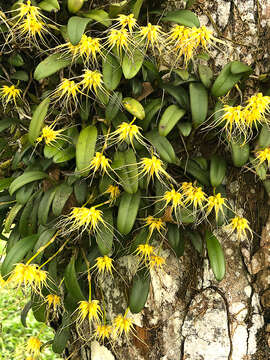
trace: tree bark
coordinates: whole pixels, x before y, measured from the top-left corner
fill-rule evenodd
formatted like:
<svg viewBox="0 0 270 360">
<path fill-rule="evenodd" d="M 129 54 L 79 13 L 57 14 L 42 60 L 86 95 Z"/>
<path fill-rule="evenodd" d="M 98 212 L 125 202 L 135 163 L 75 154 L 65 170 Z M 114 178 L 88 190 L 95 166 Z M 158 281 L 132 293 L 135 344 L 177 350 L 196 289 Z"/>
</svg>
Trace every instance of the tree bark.
<svg viewBox="0 0 270 360">
<path fill-rule="evenodd" d="M 266 326 L 270 312 L 270 272 L 268 268 L 270 256 L 270 220 L 266 196 L 261 184 L 254 181 L 254 176 L 233 171 L 227 179 L 228 196 L 250 221 L 252 227 L 258 235 L 240 240 L 234 235 L 229 235 L 224 229 L 219 231 L 217 235 L 225 251 L 227 270 L 226 276 L 220 283 L 216 282 L 210 270 L 207 257 L 201 257 L 188 246 L 183 257 L 178 259 L 168 250 L 164 250 L 167 266 L 161 271 L 151 273 L 151 291 L 145 308 L 140 314 L 133 316 L 136 326 L 136 335 L 127 341 L 121 339 L 114 345 L 101 346 L 96 342 L 82 346 L 75 330 L 67 353 L 73 353 L 71 359 L 113 360 L 151 360 L 188 360 L 252 360 L 269 359 L 270 328 Z M 270 41 L 270 3 L 266 0 L 223 0 L 215 1 L 199 0 L 193 5 L 193 9 L 198 15 L 202 24 L 213 29 L 218 37 L 231 45 L 226 52 L 216 49 L 212 52 L 213 58 L 211 62 L 215 72 L 219 71 L 229 60 L 241 60 L 254 68 L 254 75 L 249 82 L 250 93 L 257 92 L 258 76 L 267 73 L 270 68 L 269 53 Z M 123 303 L 125 287 L 118 278 L 108 279 L 102 285 L 106 302 L 109 309 L 109 316 L 113 316 L 111 308 L 123 312 L 127 304 Z M 132 271 L 132 258 L 127 256 L 120 259 L 117 266 L 120 272 L 131 277 Z M 165 1 L 162 6 L 168 9 L 182 9 L 186 1 Z M 108 1 L 99 1 L 97 5 L 111 3 Z"/>
</svg>

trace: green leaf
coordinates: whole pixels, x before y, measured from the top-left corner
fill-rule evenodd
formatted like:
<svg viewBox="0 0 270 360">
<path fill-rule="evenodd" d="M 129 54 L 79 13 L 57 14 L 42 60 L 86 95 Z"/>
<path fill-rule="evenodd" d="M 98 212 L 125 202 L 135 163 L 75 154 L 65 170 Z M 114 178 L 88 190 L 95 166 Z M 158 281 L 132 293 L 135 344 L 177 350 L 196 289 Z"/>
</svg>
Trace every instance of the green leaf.
<svg viewBox="0 0 270 360">
<path fill-rule="evenodd" d="M 229 62 L 231 63 L 226 64 L 216 79 L 211 89 L 212 94 L 217 97 L 223 96 L 227 94 L 229 90 L 231 90 L 241 78 L 242 74 L 233 74 L 231 71 L 231 66 L 233 62 Z"/>
<path fill-rule="evenodd" d="M 58 0 L 44 0 L 39 3 L 38 2 L 38 7 L 45 11 L 50 12 L 54 11 L 58 11 L 60 10 L 60 6 Z"/>
<path fill-rule="evenodd" d="M 109 5 L 109 15 L 111 19 L 115 18 L 118 14 L 122 14 L 125 8 L 128 4 L 128 2 L 129 1 L 125 0 L 118 3 L 113 3 Z"/>
<path fill-rule="evenodd" d="M 13 195 L 18 189 L 27 184 L 31 182 L 41 180 L 48 176 L 47 175 L 47 174 L 43 172 L 39 171 L 28 171 L 26 172 L 14 180 L 11 184 L 9 188 L 9 191 L 10 195 Z"/>
<path fill-rule="evenodd" d="M 189 100 L 187 92 L 182 86 L 175 86 L 168 84 L 162 84 L 161 88 L 162 87 L 168 93 L 175 98 L 175 99 L 183 109 L 189 109 Z"/>
<path fill-rule="evenodd" d="M 55 194 L 52 205 L 52 210 L 55 216 L 59 216 L 62 212 L 63 209 L 73 190 L 72 186 L 70 186 L 64 183 L 64 184 L 59 185 L 56 189 Z"/>
<path fill-rule="evenodd" d="M 73 14 L 77 13 L 82 7 L 84 3 L 84 0 L 67 0 L 67 3 L 68 11 Z"/>
<path fill-rule="evenodd" d="M 214 274 L 217 281 L 220 281 L 224 278 L 226 269 L 225 259 L 224 255 L 223 250 L 218 240 L 211 232 L 207 231 L 205 236 L 208 254 L 210 262 L 210 264 Z"/>
<path fill-rule="evenodd" d="M 91 19 L 78 17 L 76 16 L 74 16 L 70 18 L 67 25 L 67 31 L 70 42 L 75 46 L 76 45 L 79 43 L 88 23 L 92 21 Z"/>
<path fill-rule="evenodd" d="M 152 131 L 147 133 L 145 136 L 155 148 L 161 159 L 167 162 L 168 163 L 175 163 L 176 161 L 176 155 L 174 149 L 168 139 L 164 136 L 160 135 L 158 131 L 154 130 Z"/>
<path fill-rule="evenodd" d="M 165 17 L 162 18 L 163 21 L 167 21 L 174 22 L 178 24 L 183 25 L 189 27 L 200 27 L 200 23 L 198 18 L 192 11 L 188 10 L 179 10 L 175 11 L 171 11 L 167 13 Z"/>
<path fill-rule="evenodd" d="M 88 18 L 90 18 L 102 24 L 107 27 L 111 26 L 112 25 L 112 21 L 110 19 L 109 14 L 105 11 L 101 9 L 95 9 L 88 12 L 84 12 L 82 15 Z"/>
<path fill-rule="evenodd" d="M 12 79 L 24 81 L 28 81 L 29 80 L 29 76 L 27 72 L 26 71 L 20 70 L 21 71 L 17 71 L 9 77 Z"/>
<path fill-rule="evenodd" d="M 10 177 L 11 178 L 6 178 L 0 179 L 0 192 L 4 190 L 9 188 L 10 184 L 13 182 L 14 178 Z"/>
<path fill-rule="evenodd" d="M 39 63 L 35 70 L 34 75 L 34 79 L 38 81 L 50 76 L 62 69 L 70 65 L 72 61 L 72 59 L 66 59 L 62 57 L 57 53 L 55 54 L 49 55 L 46 59 Z"/>
<path fill-rule="evenodd" d="M 156 99 L 151 99 L 147 104 L 144 109 L 145 109 L 145 117 L 142 121 L 141 125 L 144 131 L 146 131 L 148 128 L 151 122 L 151 121 L 165 103 L 166 102 L 161 100 L 163 99 L 158 98 Z"/>
<path fill-rule="evenodd" d="M 16 124 L 19 122 L 15 119 L 4 119 L 0 121 L 0 132 L 8 128 L 12 125 Z"/>
<path fill-rule="evenodd" d="M 186 111 L 186 110 L 180 108 L 176 105 L 170 105 L 164 112 L 159 123 L 159 134 L 163 136 L 167 136 L 169 133 L 183 116 L 185 115 Z"/>
<path fill-rule="evenodd" d="M 122 93 L 118 92 L 115 92 L 111 97 L 107 106 L 106 107 L 105 115 L 107 120 L 112 121 L 116 116 L 120 109 L 120 108 L 122 101 Z"/>
<path fill-rule="evenodd" d="M 113 243 L 114 232 L 113 221 L 113 214 L 111 209 L 106 209 L 103 213 L 103 218 L 105 222 L 105 223 L 101 225 L 98 232 L 96 236 L 96 242 L 98 246 L 100 252 L 103 256 L 107 255 L 111 252 Z"/>
<path fill-rule="evenodd" d="M 41 129 L 42 129 L 45 117 L 46 117 L 47 113 L 49 107 L 50 99 L 51 98 L 47 97 L 37 106 L 33 113 L 33 114 L 29 127 L 28 138 L 31 144 L 34 145 L 37 138 L 39 137 Z"/>
<path fill-rule="evenodd" d="M 144 54 L 140 49 L 136 49 L 131 56 L 127 54 L 125 54 L 123 59 L 122 68 L 124 76 L 127 80 L 132 78 L 138 73 L 142 66 L 144 59 Z"/>
<path fill-rule="evenodd" d="M 106 88 L 109 90 L 115 90 L 119 84 L 122 76 L 122 69 L 117 59 L 113 56 L 109 54 L 103 61 L 102 70 L 104 83 Z"/>
<path fill-rule="evenodd" d="M 200 79 L 203 84 L 206 88 L 210 88 L 212 84 L 213 78 L 213 72 L 211 68 L 205 65 L 198 64 L 198 68 Z"/>
<path fill-rule="evenodd" d="M 122 102 L 125 109 L 131 114 L 135 117 L 141 120 L 143 120 L 145 117 L 145 112 L 143 107 L 139 101 L 130 97 L 125 97 Z"/>
<path fill-rule="evenodd" d="M 192 116 L 192 121 L 194 125 L 194 127 L 197 127 L 202 124 L 205 120 L 207 116 L 208 106 L 208 93 L 206 89 L 202 83 L 190 83 L 189 85 L 190 99 L 190 104 Z"/>
<path fill-rule="evenodd" d="M 129 292 L 129 307 L 131 312 L 134 313 L 139 313 L 144 307 L 148 297 L 150 286 L 150 274 L 148 269 L 144 268 L 138 271 L 137 271 L 133 278 L 132 285 Z"/>
<path fill-rule="evenodd" d="M 68 161 L 74 158 L 76 153 L 75 148 L 74 146 L 70 146 L 62 150 L 58 150 L 58 152 L 54 155 L 53 160 L 54 163 L 60 163 Z"/>
<path fill-rule="evenodd" d="M 97 130 L 95 126 L 88 126 L 81 131 L 78 140 L 76 147 L 76 162 L 77 170 L 80 171 L 84 171 L 82 175 L 87 176 L 89 172 L 89 169 L 87 170 L 94 155 L 97 137 Z"/>
<path fill-rule="evenodd" d="M 232 141 L 231 144 L 231 151 L 233 163 L 235 167 L 241 167 L 247 163 L 249 159 L 250 148 L 248 143 L 244 144 L 240 142 Z"/>
<path fill-rule="evenodd" d="M 20 67 L 24 65 L 24 60 L 20 54 L 16 53 L 12 55 L 8 58 L 8 62 L 12 65 L 16 67 Z"/>
<path fill-rule="evenodd" d="M 142 4 L 143 4 L 144 0 L 137 0 L 134 5 L 133 8 L 132 13 L 133 13 L 135 18 L 138 19 L 139 17 L 140 12 Z"/>
<path fill-rule="evenodd" d="M 244 63 L 239 61 L 233 61 L 231 64 L 230 71 L 231 69 L 232 74 L 240 74 L 248 72 L 252 72 L 252 68 Z"/>
<path fill-rule="evenodd" d="M 38 212 L 38 218 L 39 224 L 46 225 L 48 218 L 49 213 L 52 202 L 55 195 L 56 188 L 54 187 L 53 187 L 48 190 L 45 193 L 41 201 L 40 202 Z"/>
</svg>

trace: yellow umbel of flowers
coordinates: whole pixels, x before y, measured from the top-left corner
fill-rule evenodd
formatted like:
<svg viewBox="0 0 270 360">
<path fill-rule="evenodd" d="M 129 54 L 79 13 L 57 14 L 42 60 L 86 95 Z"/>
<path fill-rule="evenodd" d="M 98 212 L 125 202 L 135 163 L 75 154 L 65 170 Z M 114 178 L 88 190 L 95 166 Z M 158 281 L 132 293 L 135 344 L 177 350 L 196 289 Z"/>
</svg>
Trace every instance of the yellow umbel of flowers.
<svg viewBox="0 0 270 360">
<path fill-rule="evenodd" d="M 130 332 L 134 329 L 134 326 L 132 321 L 129 317 L 128 319 L 127 316 L 129 309 L 127 309 L 123 317 L 120 313 L 113 321 L 113 333 L 114 337 L 121 336 L 124 332 L 125 336 L 128 336 Z"/>
<path fill-rule="evenodd" d="M 8 103 L 12 103 L 16 105 L 16 103 L 17 99 L 21 97 L 21 90 L 17 88 L 13 85 L 9 86 L 7 85 L 3 85 L 0 89 L 0 97 L 2 100 L 4 106 L 5 108 Z"/>
<path fill-rule="evenodd" d="M 150 260 L 151 257 L 154 253 L 154 247 L 148 244 L 139 244 L 135 252 L 136 255 L 142 258 L 143 258 L 144 261 Z"/>
<path fill-rule="evenodd" d="M 27 343 L 26 347 L 26 351 L 31 354 L 31 355 L 35 357 L 39 356 L 40 352 L 40 350 L 42 343 L 37 337 L 30 337 Z"/>
<path fill-rule="evenodd" d="M 99 322 L 102 315 L 102 311 L 98 300 L 93 300 L 91 301 L 81 301 L 77 310 L 78 314 L 77 317 L 77 321 L 79 325 L 81 325 L 83 321 L 87 318 L 89 322 Z"/>
<path fill-rule="evenodd" d="M 245 108 L 246 121 L 247 121 L 249 126 L 252 127 L 253 125 L 257 128 L 258 124 L 260 124 L 264 122 L 269 123 L 269 120 L 266 119 L 265 114 L 270 112 L 270 96 L 265 96 L 264 97 L 262 93 L 257 93 L 251 97 L 247 100 L 247 104 Z"/>
<path fill-rule="evenodd" d="M 217 219 L 220 212 L 223 213 L 224 213 L 223 207 L 224 209 L 225 201 L 226 199 L 222 197 L 222 196 L 219 192 L 218 194 L 211 196 L 208 197 L 207 202 L 207 216 L 214 208 L 216 219 Z"/>
<path fill-rule="evenodd" d="M 120 56 L 122 53 L 122 51 L 129 52 L 132 44 L 128 31 L 124 28 L 120 29 L 111 29 L 109 32 L 108 40 L 107 41 L 108 45 L 111 49 L 116 46 L 117 52 Z"/>
<path fill-rule="evenodd" d="M 101 48 L 100 39 L 90 37 L 84 34 L 83 34 L 78 46 L 79 53 L 83 60 L 87 61 L 85 62 L 97 63 L 97 55 L 102 53 L 101 52 Z"/>
<path fill-rule="evenodd" d="M 258 167 L 266 161 L 267 161 L 267 165 L 269 169 L 270 167 L 270 147 L 269 147 L 262 150 L 257 151 L 256 154 L 255 158 L 257 161 L 258 162 L 257 167 Z"/>
<path fill-rule="evenodd" d="M 51 307 L 55 313 L 61 306 L 61 300 L 60 296 L 59 296 L 55 294 L 48 294 L 46 297 L 46 302 L 48 306 L 49 310 Z"/>
<path fill-rule="evenodd" d="M 203 191 L 201 187 L 191 186 L 193 187 L 184 193 L 185 197 L 185 203 L 187 206 L 192 205 L 195 212 L 196 211 L 197 211 L 199 207 L 202 210 L 204 206 L 204 202 L 207 200 L 207 196 L 206 195 Z"/>
<path fill-rule="evenodd" d="M 240 238 L 243 236 L 247 236 L 248 231 L 252 236 L 252 231 L 250 227 L 249 228 L 249 223 L 247 219 L 242 217 L 237 216 L 233 218 L 230 223 L 229 226 L 232 230 L 232 231 L 236 230 L 238 238 Z"/>
<path fill-rule="evenodd" d="M 28 0 L 26 4 L 24 3 L 22 3 L 18 4 L 19 8 L 18 9 L 18 15 L 21 20 L 24 16 L 30 15 L 33 18 L 37 20 L 42 16 L 39 8 L 31 4 L 31 1 Z"/>
<path fill-rule="evenodd" d="M 64 139 L 62 140 L 66 139 L 62 136 L 59 135 L 65 130 L 62 129 L 58 130 L 54 130 L 54 124 L 51 124 L 53 125 L 43 127 L 41 136 L 36 139 L 37 142 L 41 142 L 44 139 L 46 145 L 51 145 L 57 141 L 57 140 Z"/>
<path fill-rule="evenodd" d="M 140 170 L 139 175 L 148 176 L 148 182 L 151 178 L 153 181 L 155 176 L 160 182 L 164 182 L 163 179 L 164 178 L 168 179 L 169 181 L 173 181 L 173 180 L 169 174 L 167 173 L 163 167 L 163 162 L 158 158 L 154 155 L 150 158 L 142 158 L 138 165 L 140 166 Z"/>
<path fill-rule="evenodd" d="M 99 274 L 103 275 L 104 273 L 108 273 L 112 274 L 113 264 L 113 259 L 106 255 L 102 257 L 97 257 L 96 260 L 96 264 L 93 266 L 97 268 Z"/>
<path fill-rule="evenodd" d="M 102 153 L 98 152 L 97 151 L 95 155 L 93 158 L 90 163 L 89 169 L 94 171 L 94 173 L 98 171 L 100 169 L 102 173 L 103 174 L 107 173 L 108 175 L 108 170 L 111 170 L 110 164 L 111 160 L 105 157 Z"/>
<path fill-rule="evenodd" d="M 85 230 L 96 232 L 100 223 L 104 223 L 103 216 L 102 218 L 103 212 L 100 210 L 96 209 L 96 206 L 92 206 L 91 208 L 81 207 L 73 207 L 69 215 L 64 219 L 63 223 L 70 227 L 68 232 L 77 231 L 83 232 Z"/>
<path fill-rule="evenodd" d="M 105 190 L 105 194 L 110 194 L 110 203 L 113 204 L 120 195 L 120 190 L 118 186 L 116 185 L 111 185 L 113 184 L 109 185 L 106 191 Z"/>
<path fill-rule="evenodd" d="M 89 69 L 85 69 L 80 84 L 82 86 L 83 90 L 87 90 L 87 95 L 88 93 L 88 92 L 93 90 L 94 93 L 97 94 L 98 89 L 102 90 L 103 88 L 103 82 L 102 75 L 99 71 L 95 70 L 93 71 Z"/>
<path fill-rule="evenodd" d="M 152 255 L 150 258 L 149 262 L 150 268 L 159 268 L 159 269 L 163 267 L 165 264 L 165 259 L 161 256 L 156 255 Z"/>
<path fill-rule="evenodd" d="M 47 277 L 47 272 L 38 268 L 38 266 L 34 264 L 26 264 L 20 263 L 15 266 L 15 267 L 10 276 L 8 280 L 8 282 L 12 282 L 16 287 L 26 286 L 24 287 L 30 286 L 33 290 L 33 291 L 41 293 L 40 292 L 42 288 L 42 287 L 46 285 Z"/>
<path fill-rule="evenodd" d="M 128 27 L 129 31 L 132 33 L 134 27 L 136 26 L 137 22 L 134 16 L 134 14 L 125 15 L 123 14 L 119 14 L 117 20 L 118 23 L 121 27 L 122 28 Z"/>
<path fill-rule="evenodd" d="M 165 207 L 166 206 L 171 203 L 173 209 L 176 213 L 177 208 L 182 207 L 184 206 L 183 199 L 183 195 L 178 191 L 176 191 L 173 187 L 172 190 L 168 191 L 166 191 L 161 199 L 162 200 L 166 201 Z"/>
<path fill-rule="evenodd" d="M 146 40 L 146 48 L 147 50 L 150 45 L 153 51 L 156 47 L 161 53 L 161 45 L 163 42 L 163 38 L 164 34 L 161 28 L 161 26 L 157 25 L 153 25 L 150 23 L 148 23 L 147 26 L 141 26 L 139 32 L 139 36 L 141 36 L 142 40 Z"/>
<path fill-rule="evenodd" d="M 156 230 L 161 234 L 162 229 L 163 230 L 166 230 L 166 226 L 165 222 L 163 222 L 161 218 L 155 218 L 151 215 L 144 219 L 145 223 L 145 227 L 146 225 L 149 229 L 149 237 L 151 237 L 154 231 L 155 230 Z"/>
<path fill-rule="evenodd" d="M 70 102 L 71 98 L 74 102 L 76 106 L 77 104 L 77 97 L 79 92 L 80 94 L 79 85 L 73 80 L 63 78 L 61 82 L 57 87 L 55 91 L 51 94 L 53 101 L 58 102 L 59 100 L 63 100 L 64 106 L 70 106 Z"/>
<path fill-rule="evenodd" d="M 96 327 L 95 333 L 94 334 L 95 338 L 99 341 L 101 340 L 103 342 L 106 340 L 104 339 L 109 339 L 112 333 L 112 326 L 110 325 L 102 324 L 98 324 Z"/>
<path fill-rule="evenodd" d="M 117 142 L 121 143 L 124 141 L 130 142 L 133 148 L 134 146 L 134 139 L 141 143 L 143 142 L 141 133 L 140 131 L 142 128 L 132 123 L 122 122 L 117 128 L 114 132 L 110 134 L 110 135 L 108 139 L 109 142 L 111 137 L 113 139 L 115 136 L 117 140 L 114 142 L 119 143 Z"/>
</svg>

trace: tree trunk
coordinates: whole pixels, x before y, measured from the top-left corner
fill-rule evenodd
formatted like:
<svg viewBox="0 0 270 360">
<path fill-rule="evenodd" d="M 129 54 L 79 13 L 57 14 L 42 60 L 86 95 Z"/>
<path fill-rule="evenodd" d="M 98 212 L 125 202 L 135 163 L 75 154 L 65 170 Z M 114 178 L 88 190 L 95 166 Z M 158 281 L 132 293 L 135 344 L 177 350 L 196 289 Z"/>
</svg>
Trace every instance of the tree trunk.
<svg viewBox="0 0 270 360">
<path fill-rule="evenodd" d="M 133 316 L 136 326 L 136 335 L 128 341 L 120 339 L 116 344 L 103 346 L 95 342 L 82 347 L 77 332 L 73 330 L 73 339 L 67 352 L 72 355 L 72 359 L 112 360 L 144 360 L 148 359 L 177 360 L 226 360 L 269 359 L 270 329 L 267 325 L 270 315 L 270 271 L 268 267 L 270 256 L 270 220 L 265 192 L 260 182 L 255 183 L 253 175 L 233 171 L 227 179 L 228 196 L 250 221 L 251 227 L 258 235 L 240 240 L 234 235 L 229 236 L 224 229 L 219 231 L 217 235 L 225 252 L 227 268 L 226 277 L 220 282 L 216 282 L 209 268 L 208 257 L 201 257 L 187 246 L 184 256 L 178 259 L 166 249 L 163 254 L 166 258 L 167 266 L 161 271 L 151 273 L 151 289 L 146 306 L 140 314 Z M 250 93 L 257 92 L 257 76 L 268 73 L 270 66 L 269 58 L 270 36 L 270 3 L 266 0 L 222 0 L 216 1 L 198 0 L 193 6 L 193 10 L 198 14 L 202 25 L 212 28 L 221 40 L 231 39 L 229 50 L 224 53 L 216 48 L 213 52 L 212 66 L 215 72 L 232 60 L 240 60 L 255 68 L 254 75 L 249 82 Z M 105 301 L 110 309 L 118 309 L 120 313 L 126 306 L 122 300 L 125 295 L 124 284 L 117 283 L 118 276 L 111 280 L 107 279 L 102 285 L 104 291 Z M 130 256 L 120 258 L 118 263 L 120 271 L 126 276 L 131 273 L 132 264 Z M 163 5 L 170 9 L 183 9 L 185 1 L 165 1 Z M 99 1 L 98 5 L 102 4 L 107 5 L 110 1 Z"/>
</svg>

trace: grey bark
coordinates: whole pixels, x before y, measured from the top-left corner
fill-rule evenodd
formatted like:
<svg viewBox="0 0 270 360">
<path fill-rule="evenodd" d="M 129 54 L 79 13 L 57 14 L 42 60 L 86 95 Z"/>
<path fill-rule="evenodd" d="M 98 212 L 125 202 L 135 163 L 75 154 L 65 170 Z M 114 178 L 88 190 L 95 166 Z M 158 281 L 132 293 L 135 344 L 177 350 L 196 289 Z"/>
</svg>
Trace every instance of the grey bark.
<svg viewBox="0 0 270 360">
<path fill-rule="evenodd" d="M 161 271 L 152 273 L 151 291 L 145 308 L 142 313 L 133 317 L 136 325 L 137 337 L 131 337 L 129 341 L 121 340 L 112 346 L 104 347 L 95 342 L 83 347 L 74 331 L 74 341 L 70 346 L 74 354 L 72 359 L 111 360 L 159 360 L 252 360 L 269 359 L 270 328 L 266 323 L 269 317 L 270 303 L 270 270 L 268 269 L 270 257 L 270 220 L 264 192 L 260 183 L 255 183 L 254 176 L 244 174 L 232 174 L 227 180 L 230 185 L 230 197 L 250 220 L 252 228 L 260 235 L 239 240 L 224 229 L 217 233 L 225 252 L 227 267 L 226 277 L 218 284 L 214 279 L 206 256 L 200 257 L 188 246 L 184 256 L 178 260 L 169 250 L 164 250 L 167 266 Z M 266 0 L 222 0 L 216 1 L 198 0 L 192 9 L 198 14 L 202 25 L 212 28 L 221 39 L 227 40 L 230 45 L 229 50 L 225 52 L 213 50 L 212 68 L 217 71 L 230 60 L 242 60 L 255 69 L 253 78 L 250 82 L 250 92 L 256 92 L 258 76 L 267 73 L 270 68 L 269 56 L 270 38 L 270 3 Z M 113 309 L 122 312 L 126 305 L 123 301 L 123 284 L 116 282 L 116 277 L 103 283 L 105 297 L 109 310 L 109 316 L 113 316 Z M 117 269 L 131 278 L 133 269 L 131 257 L 124 257 L 118 262 Z M 164 1 L 162 5 L 168 9 L 183 9 L 184 1 Z M 107 5 L 110 1 L 100 1 L 99 4 Z"/>
</svg>

